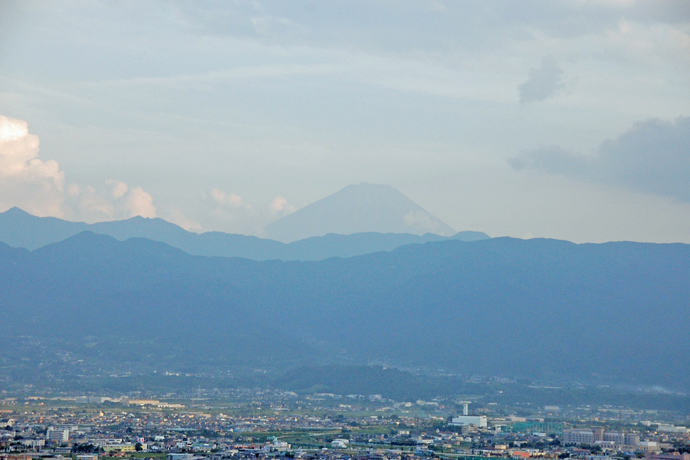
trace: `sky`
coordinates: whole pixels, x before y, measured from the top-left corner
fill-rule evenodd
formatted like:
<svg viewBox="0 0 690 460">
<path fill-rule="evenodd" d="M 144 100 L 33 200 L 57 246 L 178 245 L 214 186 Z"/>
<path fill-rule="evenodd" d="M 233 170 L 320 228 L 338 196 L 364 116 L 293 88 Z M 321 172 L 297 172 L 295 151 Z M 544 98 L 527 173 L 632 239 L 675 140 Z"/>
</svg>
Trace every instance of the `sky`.
<svg viewBox="0 0 690 460">
<path fill-rule="evenodd" d="M 690 243 L 690 2 L 683 0 L 444 1 L 438 0 L 268 1 L 0 0 L 0 212 L 16 205 L 36 215 L 91 222 L 141 216 L 160 217 L 197 232 L 214 230 L 263 236 L 266 224 L 354 183 L 390 184 L 456 230 L 477 230 L 496 236 L 559 238 L 577 242 L 634 241 Z"/>
</svg>

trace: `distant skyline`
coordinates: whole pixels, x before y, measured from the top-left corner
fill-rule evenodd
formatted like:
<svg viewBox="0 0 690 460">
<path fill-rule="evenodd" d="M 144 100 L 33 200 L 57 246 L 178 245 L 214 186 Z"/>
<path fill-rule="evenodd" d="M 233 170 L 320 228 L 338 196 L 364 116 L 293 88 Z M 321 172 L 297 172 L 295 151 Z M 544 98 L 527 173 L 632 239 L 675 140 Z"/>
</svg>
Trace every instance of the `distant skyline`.
<svg viewBox="0 0 690 460">
<path fill-rule="evenodd" d="M 690 2 L 679 0 L 464 1 L 245 1 L 223 2 L 67 0 L 52 2 L 6 0 L 0 3 L 0 212 L 16 206 L 34 214 L 88 222 L 121 219 L 137 215 L 163 218 L 192 231 L 216 230 L 265 236 L 265 225 L 345 187 L 363 182 L 391 185 L 454 229 L 483 231 L 492 236 L 547 237 L 587 243 L 620 240 L 690 243 Z"/>
</svg>

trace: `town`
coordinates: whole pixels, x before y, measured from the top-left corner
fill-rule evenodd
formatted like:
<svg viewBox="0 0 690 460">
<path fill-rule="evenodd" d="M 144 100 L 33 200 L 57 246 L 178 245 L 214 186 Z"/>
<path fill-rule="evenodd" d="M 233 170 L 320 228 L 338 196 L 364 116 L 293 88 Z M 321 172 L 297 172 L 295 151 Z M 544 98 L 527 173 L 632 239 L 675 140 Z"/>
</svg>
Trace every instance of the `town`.
<svg viewBox="0 0 690 460">
<path fill-rule="evenodd" d="M 687 416 L 670 412 L 609 406 L 531 406 L 501 407 L 494 403 L 485 404 L 467 399 L 436 398 L 429 401 L 394 401 L 378 395 L 340 395 L 329 393 L 298 394 L 290 391 L 237 389 L 220 392 L 199 391 L 182 397 L 171 394 L 145 399 L 134 395 L 112 396 L 38 396 L 4 397 L 0 401 L 0 457 L 7 460 L 62 459 L 89 460 L 122 458 L 126 459 L 211 460 L 231 459 L 300 458 L 315 460 L 407 460 L 430 457 L 475 460 L 486 458 L 572 458 L 590 460 L 645 458 L 649 460 L 690 460 L 690 437 Z"/>
</svg>

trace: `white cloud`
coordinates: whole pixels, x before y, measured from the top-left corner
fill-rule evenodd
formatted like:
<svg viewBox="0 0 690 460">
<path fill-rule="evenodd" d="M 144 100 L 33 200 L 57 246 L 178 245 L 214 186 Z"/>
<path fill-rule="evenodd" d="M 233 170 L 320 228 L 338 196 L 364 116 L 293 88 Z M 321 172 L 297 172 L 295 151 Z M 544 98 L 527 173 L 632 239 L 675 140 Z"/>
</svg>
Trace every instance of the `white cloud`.
<svg viewBox="0 0 690 460">
<path fill-rule="evenodd" d="M 211 196 L 219 207 L 230 206 L 229 207 L 250 209 L 251 205 L 246 204 L 240 196 L 233 193 L 229 193 L 217 188 L 215 188 L 210 191 Z"/>
<path fill-rule="evenodd" d="M 263 227 L 261 214 L 260 210 L 254 209 L 252 205 L 244 201 L 241 196 L 234 193 L 225 191 L 219 188 L 214 188 L 204 193 L 204 201 L 205 209 L 198 213 L 197 217 L 202 215 L 208 227 L 217 230 L 233 233 L 256 234 L 261 233 Z"/>
<path fill-rule="evenodd" d="M 64 174 L 60 169 L 58 163 L 52 160 L 43 161 L 38 158 L 39 146 L 39 137 L 28 132 L 28 124 L 24 121 L 0 116 L 0 207 L 7 208 L 14 206 L 18 206 L 34 214 L 41 216 L 63 216 L 64 188 Z"/>
<path fill-rule="evenodd" d="M 81 186 L 74 184 L 69 184 L 66 202 L 70 209 L 73 218 L 90 222 L 124 219 L 139 215 L 145 217 L 156 217 L 156 209 L 151 195 L 140 187 L 130 188 L 125 182 L 109 179 L 100 187 L 95 187 L 91 185 Z"/>
<path fill-rule="evenodd" d="M 71 187 L 68 202 L 82 220 L 90 221 L 111 220 L 115 215 L 115 205 L 106 192 L 97 190 L 92 186 L 88 185 L 83 187 Z"/>
<path fill-rule="evenodd" d="M 30 134 L 27 121 L 0 116 L 0 208 L 5 209 L 16 206 L 38 216 L 52 216 L 80 220 L 93 221 L 131 217 L 138 214 L 147 217 L 155 217 L 156 211 L 151 195 L 140 187 L 131 188 L 122 181 L 109 179 L 99 188 L 89 185 L 81 185 L 73 183 L 65 184 L 65 174 L 55 160 L 42 160 L 38 158 L 40 141 L 37 135 Z"/>
<path fill-rule="evenodd" d="M 69 184 L 67 187 L 67 193 L 68 197 L 75 198 L 81 193 L 81 187 L 80 187 L 76 184 Z"/>
<path fill-rule="evenodd" d="M 0 116 L 0 176 L 7 178 L 13 178 L 29 182 L 47 180 L 51 182 L 59 190 L 63 190 L 64 180 L 64 174 L 59 168 L 57 162 L 50 160 L 45 162 L 37 158 L 39 150 L 39 140 L 37 136 L 29 133 L 28 124 L 24 121 L 9 118 L 4 116 Z"/>
<path fill-rule="evenodd" d="M 265 235 L 264 229 L 266 225 L 277 219 L 295 211 L 295 206 L 289 203 L 285 197 L 279 195 L 274 197 L 267 202 L 259 203 L 248 203 L 240 195 L 217 188 L 213 188 L 204 192 L 204 201 L 205 209 L 198 210 L 194 217 L 199 221 L 203 220 L 205 228 L 232 233 L 240 233 L 261 236 Z M 184 223 L 184 218 L 174 222 L 182 226 L 180 222 Z"/>
<path fill-rule="evenodd" d="M 153 197 L 141 187 L 134 187 L 127 195 L 125 198 L 125 209 L 128 214 L 128 217 L 139 216 L 151 218 L 156 217 L 156 209 L 153 203 Z"/>
<path fill-rule="evenodd" d="M 111 186 L 111 196 L 115 199 L 121 198 L 123 196 L 128 192 L 129 188 L 127 184 L 123 182 L 110 179 L 106 180 L 106 185 Z"/>
<path fill-rule="evenodd" d="M 285 198 L 281 196 L 276 196 L 271 202 L 269 207 L 273 212 L 287 214 L 291 213 L 295 211 L 295 207 L 289 204 Z"/>
<path fill-rule="evenodd" d="M 182 210 L 176 208 L 171 211 L 165 219 L 179 226 L 188 231 L 197 232 L 201 231 L 202 227 L 199 223 L 188 217 L 185 214 Z"/>
</svg>

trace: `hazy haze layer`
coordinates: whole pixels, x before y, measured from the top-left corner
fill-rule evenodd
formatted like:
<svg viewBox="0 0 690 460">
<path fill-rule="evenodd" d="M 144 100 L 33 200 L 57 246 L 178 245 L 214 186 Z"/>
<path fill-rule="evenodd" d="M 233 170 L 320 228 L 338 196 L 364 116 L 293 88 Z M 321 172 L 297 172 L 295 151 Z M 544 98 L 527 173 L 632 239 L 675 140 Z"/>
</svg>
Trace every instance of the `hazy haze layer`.
<svg viewBox="0 0 690 460">
<path fill-rule="evenodd" d="M 264 236 L 266 225 L 353 183 L 390 184 L 452 228 L 477 230 L 496 235 L 553 237 L 580 242 L 621 240 L 690 242 L 690 5 L 686 0 L 447 2 L 443 1 L 355 2 L 272 1 L 200 2 L 166 1 L 133 2 L 83 1 L 39 2 L 6 0 L 0 3 L 0 213 L 16 205 L 34 214 L 91 222 L 140 216 L 161 217 L 194 231 L 218 230 Z"/>
</svg>

